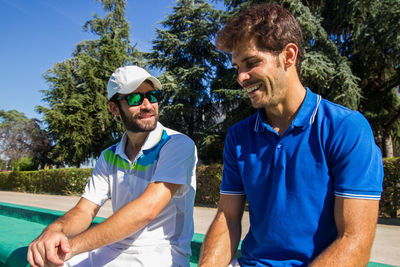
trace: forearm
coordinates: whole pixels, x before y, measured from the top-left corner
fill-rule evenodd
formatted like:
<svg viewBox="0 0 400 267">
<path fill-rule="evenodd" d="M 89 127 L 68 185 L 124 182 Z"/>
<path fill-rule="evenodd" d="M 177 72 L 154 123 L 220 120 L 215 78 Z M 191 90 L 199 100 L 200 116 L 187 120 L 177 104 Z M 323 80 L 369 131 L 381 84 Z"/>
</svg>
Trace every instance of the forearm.
<svg viewBox="0 0 400 267">
<path fill-rule="evenodd" d="M 70 240 L 73 256 L 83 252 L 92 250 L 121 240 L 135 233 L 149 223 L 153 218 L 146 212 L 139 210 L 135 203 L 131 202 L 122 208 L 116 213 L 103 222 L 88 229 Z"/>
<path fill-rule="evenodd" d="M 158 182 L 155 183 L 151 183 L 140 197 L 127 204 L 102 223 L 88 229 L 70 240 L 72 252 L 73 255 L 92 250 L 121 240 L 135 233 L 155 219 L 164 208 L 181 185 Z"/>
<path fill-rule="evenodd" d="M 241 231 L 241 225 L 240 221 L 233 223 L 228 223 L 223 213 L 218 213 L 208 232 L 203 244 L 201 251 L 201 254 L 199 262 L 199 267 L 204 266 L 227 266 L 230 262 L 236 252 L 238 245 L 240 241 Z"/>
<path fill-rule="evenodd" d="M 94 216 L 88 214 L 78 209 L 74 208 L 51 224 L 45 228 L 45 231 L 55 231 L 64 233 L 67 237 L 72 237 L 82 232 L 87 229 L 93 220 Z"/>
<path fill-rule="evenodd" d="M 64 215 L 47 227 L 45 229 L 29 246 L 27 255 L 27 259 L 32 266 L 42 266 L 51 262 L 58 265 L 62 265 L 65 259 L 67 259 L 70 254 L 70 245 L 68 240 L 68 236 L 73 236 L 83 231 L 88 227 L 99 208 L 97 205 L 85 199 L 81 199 L 78 204 Z"/>
<path fill-rule="evenodd" d="M 338 236 L 336 240 L 312 262 L 311 267 L 328 266 L 366 266 L 368 263 L 375 232 L 379 202 L 374 200 L 352 199 L 336 197 L 335 200 L 335 220 L 338 231 Z"/>
<path fill-rule="evenodd" d="M 44 231 L 55 231 L 64 233 L 67 237 L 72 237 L 82 232 L 87 229 L 90 225 L 93 219 L 96 215 L 100 207 L 96 205 L 88 200 L 81 198 L 77 205 L 70 210 L 54 222 L 47 227 L 46 227 Z"/>
<path fill-rule="evenodd" d="M 357 237 L 344 236 L 337 239 L 308 266 L 311 267 L 318 267 L 341 266 L 345 267 L 350 266 L 366 266 L 369 260 L 371 247 L 371 241 L 365 240 L 357 239 Z"/>
</svg>

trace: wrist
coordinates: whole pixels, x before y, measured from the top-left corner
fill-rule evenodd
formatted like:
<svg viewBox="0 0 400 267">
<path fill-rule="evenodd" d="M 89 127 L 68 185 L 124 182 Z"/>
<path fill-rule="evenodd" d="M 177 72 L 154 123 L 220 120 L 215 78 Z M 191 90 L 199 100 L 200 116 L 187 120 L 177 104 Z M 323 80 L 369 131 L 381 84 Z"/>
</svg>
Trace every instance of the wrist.
<svg viewBox="0 0 400 267">
<path fill-rule="evenodd" d="M 70 254 L 70 257 L 72 257 L 79 254 L 83 253 L 84 251 L 81 250 L 81 247 L 78 238 L 74 237 L 70 239 L 69 240 L 70 250 L 68 254 Z"/>
<path fill-rule="evenodd" d="M 63 232 L 62 230 L 63 230 L 61 225 L 57 223 L 53 223 L 51 224 L 44 229 L 43 232 L 60 232 L 64 233 Z"/>
</svg>

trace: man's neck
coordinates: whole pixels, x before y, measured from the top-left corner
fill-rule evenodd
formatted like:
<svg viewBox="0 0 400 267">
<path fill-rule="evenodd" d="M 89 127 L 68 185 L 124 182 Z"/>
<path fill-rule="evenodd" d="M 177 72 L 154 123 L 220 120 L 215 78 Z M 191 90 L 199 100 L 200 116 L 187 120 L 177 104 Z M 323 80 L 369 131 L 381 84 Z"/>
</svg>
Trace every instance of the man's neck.
<svg viewBox="0 0 400 267">
<path fill-rule="evenodd" d="M 151 132 L 142 132 L 136 133 L 128 131 L 127 132 L 127 140 L 125 146 L 125 154 L 127 155 L 131 162 L 133 162 L 144 143 L 147 137 L 150 133 Z"/>
<path fill-rule="evenodd" d="M 290 126 L 292 122 L 296 116 L 304 100 L 306 95 L 306 91 L 304 87 L 299 83 L 294 87 L 287 91 L 287 95 L 284 102 L 278 104 L 273 106 L 269 106 L 265 107 L 265 115 L 267 123 L 281 136 L 283 135 Z"/>
</svg>

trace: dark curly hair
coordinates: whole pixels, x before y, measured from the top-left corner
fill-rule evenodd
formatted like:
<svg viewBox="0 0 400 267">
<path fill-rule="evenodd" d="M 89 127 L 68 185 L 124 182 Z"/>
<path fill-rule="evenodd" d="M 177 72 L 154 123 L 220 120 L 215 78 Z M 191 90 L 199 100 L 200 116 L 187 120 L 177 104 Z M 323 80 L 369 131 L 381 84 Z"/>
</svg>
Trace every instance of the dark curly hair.
<svg viewBox="0 0 400 267">
<path fill-rule="evenodd" d="M 275 54 L 279 54 L 287 44 L 292 43 L 296 44 L 298 48 L 298 53 L 296 63 L 296 67 L 298 74 L 300 74 L 301 64 L 303 57 L 303 39 L 301 27 L 298 22 L 290 12 L 277 4 L 262 3 L 250 7 L 240 12 L 224 25 L 224 27 L 217 33 L 216 40 L 216 45 L 219 50 L 227 52 L 232 52 L 237 45 L 243 40 L 253 40 L 258 50 L 270 52 Z"/>
</svg>

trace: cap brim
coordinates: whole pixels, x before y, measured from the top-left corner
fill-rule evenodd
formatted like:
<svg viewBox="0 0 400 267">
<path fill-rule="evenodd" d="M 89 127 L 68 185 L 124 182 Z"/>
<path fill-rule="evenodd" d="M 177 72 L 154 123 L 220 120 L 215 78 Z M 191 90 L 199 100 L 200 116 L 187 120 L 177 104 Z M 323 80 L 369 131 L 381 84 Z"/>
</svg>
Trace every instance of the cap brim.
<svg viewBox="0 0 400 267">
<path fill-rule="evenodd" d="M 139 88 L 141 84 L 147 80 L 151 81 L 154 87 L 154 88 L 159 90 L 162 89 L 162 86 L 158 79 L 152 76 L 136 80 L 130 84 L 126 86 L 117 93 L 122 94 L 129 94 L 134 92 Z"/>
<path fill-rule="evenodd" d="M 156 78 L 152 76 L 148 78 L 145 80 L 150 80 L 153 84 L 155 88 L 156 89 L 161 90 L 162 88 L 162 86 L 159 80 Z"/>
</svg>

